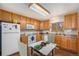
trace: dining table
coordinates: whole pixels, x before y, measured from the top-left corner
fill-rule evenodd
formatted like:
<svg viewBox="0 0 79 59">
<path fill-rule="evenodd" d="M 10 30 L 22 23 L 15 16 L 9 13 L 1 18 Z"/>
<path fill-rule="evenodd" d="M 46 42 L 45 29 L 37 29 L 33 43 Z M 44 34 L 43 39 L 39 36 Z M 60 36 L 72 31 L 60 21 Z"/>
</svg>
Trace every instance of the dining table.
<svg viewBox="0 0 79 59">
<path fill-rule="evenodd" d="M 36 49 L 35 46 L 38 45 L 39 45 L 43 42 L 45 41 L 38 41 L 40 42 L 36 42 L 29 45 L 30 48 L 31 46 L 31 54 L 32 56 L 34 51 L 38 53 L 42 56 L 48 56 L 51 52 L 53 57 L 54 54 L 53 54 L 55 47 L 56 49 L 56 44 L 54 43 L 49 43 L 44 46 L 40 49 Z"/>
</svg>

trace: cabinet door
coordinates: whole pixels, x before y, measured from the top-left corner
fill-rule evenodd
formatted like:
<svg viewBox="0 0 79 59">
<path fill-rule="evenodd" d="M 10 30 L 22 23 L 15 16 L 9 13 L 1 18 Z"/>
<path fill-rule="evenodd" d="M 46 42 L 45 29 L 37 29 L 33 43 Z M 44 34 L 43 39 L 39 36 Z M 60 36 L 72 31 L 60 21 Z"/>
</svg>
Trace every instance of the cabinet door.
<svg viewBox="0 0 79 59">
<path fill-rule="evenodd" d="M 20 17 L 21 16 L 13 13 L 12 14 L 12 22 L 15 23 L 19 23 Z"/>
<path fill-rule="evenodd" d="M 1 8 L 0 10 L 0 22 L 1 20 Z"/>
<path fill-rule="evenodd" d="M 79 56 L 79 36 L 78 34 L 77 41 L 77 52 Z"/>
<path fill-rule="evenodd" d="M 68 15 L 64 16 L 64 26 L 65 30 L 67 27 L 67 18 L 68 20 L 67 16 Z"/>
<path fill-rule="evenodd" d="M 55 44 L 56 42 L 57 46 L 60 46 L 61 47 L 62 40 L 61 42 L 62 38 L 61 36 L 56 36 L 55 39 Z"/>
<path fill-rule="evenodd" d="M 76 23 L 77 19 L 77 13 L 73 13 L 73 14 L 66 15 L 64 18 L 64 28 L 67 29 L 76 29 L 77 27 L 76 28 L 77 24 L 77 21 Z"/>
<path fill-rule="evenodd" d="M 37 29 L 37 22 L 38 21 L 34 20 L 34 27 L 36 31 Z"/>
<path fill-rule="evenodd" d="M 43 21 L 41 21 L 40 26 L 40 30 L 44 30 L 44 25 L 45 25 Z"/>
<path fill-rule="evenodd" d="M 62 48 L 68 49 L 67 48 L 67 38 L 66 37 L 62 37 L 62 43 L 61 41 Z"/>
<path fill-rule="evenodd" d="M 22 16 L 21 17 L 20 22 L 20 26 L 21 30 L 25 30 L 26 28 L 26 17 Z"/>
<path fill-rule="evenodd" d="M 36 30 L 40 30 L 40 22 L 38 20 L 34 20 L 35 31 Z"/>
<path fill-rule="evenodd" d="M 79 31 L 79 14 L 77 17 L 77 28 Z"/>
<path fill-rule="evenodd" d="M 75 28 L 76 30 L 77 26 L 77 13 L 73 14 L 72 15 L 72 28 Z"/>
<path fill-rule="evenodd" d="M 48 20 L 45 22 L 45 26 L 44 26 L 46 30 L 49 30 L 50 28 L 50 21 Z"/>
<path fill-rule="evenodd" d="M 40 21 L 37 21 L 37 30 L 40 30 Z"/>
<path fill-rule="evenodd" d="M 68 38 L 68 49 L 73 51 L 76 52 L 77 51 L 76 48 L 77 47 L 76 42 L 77 44 L 76 39 L 70 38 Z"/>
<path fill-rule="evenodd" d="M 26 19 L 26 23 L 29 24 L 31 23 L 31 19 L 27 17 Z"/>
<path fill-rule="evenodd" d="M 21 36 L 20 41 L 21 42 L 25 44 L 28 44 L 28 36 Z"/>
<path fill-rule="evenodd" d="M 30 24 L 34 25 L 34 19 L 30 19 Z"/>
<path fill-rule="evenodd" d="M 42 35 L 41 34 L 37 34 L 36 37 L 36 42 L 43 40 L 42 39 Z"/>
<path fill-rule="evenodd" d="M 0 10 L 0 15 L 1 13 L 0 17 L 0 21 L 11 22 L 12 21 L 11 18 L 11 13 L 3 10 Z"/>
</svg>

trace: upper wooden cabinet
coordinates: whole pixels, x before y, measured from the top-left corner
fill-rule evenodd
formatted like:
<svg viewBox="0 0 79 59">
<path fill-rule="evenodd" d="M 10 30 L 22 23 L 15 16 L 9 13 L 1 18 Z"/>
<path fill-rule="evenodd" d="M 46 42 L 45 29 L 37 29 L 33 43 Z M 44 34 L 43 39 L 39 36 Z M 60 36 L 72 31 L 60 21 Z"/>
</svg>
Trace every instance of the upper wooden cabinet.
<svg viewBox="0 0 79 59">
<path fill-rule="evenodd" d="M 1 10 L 0 11 L 0 21 L 11 22 L 12 21 L 11 17 L 11 13 L 7 11 Z"/>
<path fill-rule="evenodd" d="M 34 25 L 34 19 L 30 18 L 30 24 Z"/>
<path fill-rule="evenodd" d="M 26 19 L 26 23 L 29 24 L 31 23 L 31 19 L 27 17 Z"/>
<path fill-rule="evenodd" d="M 20 15 L 12 13 L 12 22 L 15 23 L 19 23 L 20 17 Z"/>
<path fill-rule="evenodd" d="M 2 12 L 0 8 L 0 22 L 1 20 L 1 12 Z"/>
<path fill-rule="evenodd" d="M 77 16 L 77 28 L 79 31 L 79 13 Z"/>
<path fill-rule="evenodd" d="M 76 29 L 77 27 L 77 13 L 72 13 L 74 14 L 69 14 L 64 16 L 64 29 Z"/>
<path fill-rule="evenodd" d="M 49 30 L 50 28 L 50 21 L 48 20 L 46 21 L 41 21 L 40 26 L 40 30 Z"/>
<path fill-rule="evenodd" d="M 50 21 L 48 20 L 44 22 L 44 26 L 46 30 L 49 30 L 50 28 Z"/>
<path fill-rule="evenodd" d="M 35 28 L 34 26 L 35 30 L 40 30 L 40 21 L 36 20 L 34 20 L 34 24 Z"/>
<path fill-rule="evenodd" d="M 21 15 L 20 21 L 19 19 L 20 25 L 21 30 L 26 30 L 26 23 L 27 25 L 26 21 L 26 17 L 22 16 Z"/>
<path fill-rule="evenodd" d="M 44 22 L 42 20 L 40 23 L 40 30 L 44 30 Z"/>
</svg>

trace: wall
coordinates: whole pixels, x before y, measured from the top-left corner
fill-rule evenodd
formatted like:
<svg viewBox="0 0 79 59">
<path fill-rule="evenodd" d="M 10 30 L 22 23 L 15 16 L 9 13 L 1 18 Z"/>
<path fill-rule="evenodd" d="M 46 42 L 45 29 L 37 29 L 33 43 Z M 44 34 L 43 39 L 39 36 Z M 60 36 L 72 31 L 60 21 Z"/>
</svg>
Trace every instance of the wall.
<svg viewBox="0 0 79 59">
<path fill-rule="evenodd" d="M 51 24 L 54 23 L 60 22 L 64 22 L 64 16 L 55 16 L 51 18 L 50 19 Z M 52 42 L 50 41 L 54 42 L 55 38 L 56 32 L 52 32 L 52 29 L 51 31 L 52 26 L 51 26 L 50 30 L 49 33 L 50 31 L 49 38 L 49 42 Z"/>
<path fill-rule="evenodd" d="M 64 16 L 52 16 L 54 17 L 50 18 L 51 23 L 62 22 L 64 22 Z"/>
</svg>

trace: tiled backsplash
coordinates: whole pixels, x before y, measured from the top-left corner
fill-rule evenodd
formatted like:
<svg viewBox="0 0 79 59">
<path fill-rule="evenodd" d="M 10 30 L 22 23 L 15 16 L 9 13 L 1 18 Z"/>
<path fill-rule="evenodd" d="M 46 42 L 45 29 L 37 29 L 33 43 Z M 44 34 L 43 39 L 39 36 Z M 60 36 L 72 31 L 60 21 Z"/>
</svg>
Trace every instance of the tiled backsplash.
<svg viewBox="0 0 79 59">
<path fill-rule="evenodd" d="M 21 31 L 21 34 L 19 35 L 27 35 L 25 36 L 33 34 L 38 34 L 40 32 L 38 31 Z"/>
</svg>

